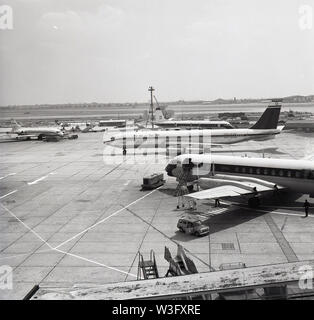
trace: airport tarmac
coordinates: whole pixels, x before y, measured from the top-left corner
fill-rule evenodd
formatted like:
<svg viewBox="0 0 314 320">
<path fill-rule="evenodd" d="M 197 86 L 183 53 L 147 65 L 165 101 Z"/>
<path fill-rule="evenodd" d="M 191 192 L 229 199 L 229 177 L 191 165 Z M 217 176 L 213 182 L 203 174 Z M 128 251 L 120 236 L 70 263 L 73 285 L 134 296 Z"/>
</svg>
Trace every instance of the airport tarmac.
<svg viewBox="0 0 314 320">
<path fill-rule="evenodd" d="M 92 286 L 104 283 L 136 280 L 139 250 L 147 259 L 151 248 L 155 251 L 160 276 L 166 275 L 168 264 L 163 256 L 166 245 L 175 256 L 177 244 L 182 244 L 200 272 L 210 271 L 210 266 L 218 270 L 220 263 L 243 262 L 248 266 L 262 265 L 314 259 L 314 212 L 312 207 L 309 218 L 304 219 L 302 206 L 304 197 L 290 204 L 286 199 L 282 206 L 272 205 L 255 210 L 233 205 L 228 209 L 221 208 L 222 213 L 213 215 L 212 203 L 204 202 L 198 204 L 197 213 L 210 226 L 210 235 L 198 238 L 178 232 L 176 226 L 178 219 L 187 212 L 176 209 L 176 198 L 172 195 L 176 185 L 175 179 L 166 177 L 166 184 L 158 190 L 140 191 L 143 175 L 164 171 L 165 162 L 155 163 L 148 159 L 142 163 L 133 164 L 128 161 L 113 161 L 103 156 L 104 147 L 101 133 L 79 134 L 78 140 L 65 140 L 58 142 L 33 141 L 1 143 L 0 174 L 0 213 L 0 266 L 7 265 L 13 268 L 13 289 L 0 290 L 0 299 L 22 299 L 34 285 L 57 287 L 84 286 Z M 272 140 L 258 143 L 268 156 L 297 159 L 314 153 L 314 134 L 284 132 Z M 247 142 L 240 152 L 248 155 L 257 142 Z"/>
</svg>

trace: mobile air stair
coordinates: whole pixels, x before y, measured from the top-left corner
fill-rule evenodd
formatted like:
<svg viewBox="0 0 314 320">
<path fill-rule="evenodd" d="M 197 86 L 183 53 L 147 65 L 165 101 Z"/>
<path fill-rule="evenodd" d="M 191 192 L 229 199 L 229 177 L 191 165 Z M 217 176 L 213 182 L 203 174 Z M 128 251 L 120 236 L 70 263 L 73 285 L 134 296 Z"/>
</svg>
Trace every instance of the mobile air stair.
<svg viewBox="0 0 314 320">
<path fill-rule="evenodd" d="M 189 258 L 187 256 L 185 252 L 183 247 L 179 244 L 177 250 L 177 254 L 173 259 L 169 249 L 165 246 L 165 252 L 164 257 L 169 263 L 169 268 L 167 272 L 166 277 L 170 275 L 173 276 L 178 276 L 191 274 L 198 273 L 198 271 L 193 261 Z"/>
<path fill-rule="evenodd" d="M 155 256 L 155 254 L 153 250 L 150 251 L 150 256 L 149 260 L 144 260 L 143 256 L 139 251 L 138 253 L 139 257 L 138 270 L 137 278 L 138 280 L 143 279 L 152 279 L 159 278 L 159 277 Z"/>
</svg>

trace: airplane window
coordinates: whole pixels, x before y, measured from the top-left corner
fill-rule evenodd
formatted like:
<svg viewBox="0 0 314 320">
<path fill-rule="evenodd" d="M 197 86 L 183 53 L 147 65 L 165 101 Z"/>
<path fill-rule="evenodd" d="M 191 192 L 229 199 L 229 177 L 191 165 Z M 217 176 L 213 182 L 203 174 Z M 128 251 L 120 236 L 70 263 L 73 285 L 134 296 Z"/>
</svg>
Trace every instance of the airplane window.
<svg viewBox="0 0 314 320">
<path fill-rule="evenodd" d="M 279 176 L 281 176 L 282 178 L 283 174 L 283 170 L 280 170 L 279 172 Z"/>
<path fill-rule="evenodd" d="M 242 167 L 242 173 L 246 173 L 246 168 L 244 167 Z"/>
<path fill-rule="evenodd" d="M 260 168 L 257 168 L 256 170 L 256 174 L 258 174 L 259 176 L 260 172 Z"/>
<path fill-rule="evenodd" d="M 230 171 L 230 167 L 225 165 L 223 165 L 222 167 L 221 165 L 221 170 L 226 172 Z"/>
<path fill-rule="evenodd" d="M 306 173 L 306 178 L 309 179 L 314 179 L 314 171 L 307 170 Z"/>
<path fill-rule="evenodd" d="M 264 169 L 263 173 L 265 174 L 263 175 L 268 175 L 268 169 Z"/>
<path fill-rule="evenodd" d="M 298 171 L 296 171 L 295 176 L 296 178 L 300 178 L 300 172 Z"/>
<path fill-rule="evenodd" d="M 274 176 L 275 176 L 276 172 L 275 173 L 275 169 L 272 169 L 271 171 L 271 175 Z"/>
<path fill-rule="evenodd" d="M 291 177 L 291 171 L 289 169 L 287 172 L 287 177 Z"/>
<path fill-rule="evenodd" d="M 235 167 L 235 172 L 239 172 L 239 167 Z"/>
<path fill-rule="evenodd" d="M 308 176 L 308 171 L 302 170 L 301 169 L 300 177 L 303 178 L 307 178 Z"/>
</svg>

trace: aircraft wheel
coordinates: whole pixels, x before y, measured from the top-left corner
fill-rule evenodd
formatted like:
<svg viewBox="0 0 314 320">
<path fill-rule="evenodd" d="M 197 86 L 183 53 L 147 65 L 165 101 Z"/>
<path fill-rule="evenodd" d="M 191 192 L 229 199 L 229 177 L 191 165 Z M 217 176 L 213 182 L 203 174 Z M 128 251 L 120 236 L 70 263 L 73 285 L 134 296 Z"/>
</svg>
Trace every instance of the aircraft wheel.
<svg viewBox="0 0 314 320">
<path fill-rule="evenodd" d="M 191 192 L 193 191 L 193 187 L 195 186 L 192 185 L 188 185 L 190 186 L 187 186 L 188 191 Z"/>
<path fill-rule="evenodd" d="M 260 203 L 260 202 L 259 198 L 255 197 L 253 197 L 248 200 L 248 204 L 250 208 L 255 208 L 259 207 Z"/>
</svg>

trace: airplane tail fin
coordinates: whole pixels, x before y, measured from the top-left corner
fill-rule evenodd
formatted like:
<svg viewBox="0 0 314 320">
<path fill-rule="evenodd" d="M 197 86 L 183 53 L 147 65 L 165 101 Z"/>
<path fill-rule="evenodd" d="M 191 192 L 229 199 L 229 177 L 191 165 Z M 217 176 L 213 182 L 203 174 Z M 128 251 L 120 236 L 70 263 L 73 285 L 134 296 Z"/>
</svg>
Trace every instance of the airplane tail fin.
<svg viewBox="0 0 314 320">
<path fill-rule="evenodd" d="M 160 107 L 157 107 L 155 111 L 154 117 L 155 119 L 155 121 L 161 121 L 165 120 L 164 114 L 163 113 Z"/>
<path fill-rule="evenodd" d="M 275 103 L 275 105 L 269 105 L 262 115 L 258 120 L 250 129 L 276 129 L 278 124 L 280 112 L 281 110 L 281 99 L 274 99 L 271 101 Z"/>
<path fill-rule="evenodd" d="M 12 130 L 13 132 L 17 130 L 17 129 L 21 127 L 21 126 L 15 119 L 11 119 L 12 126 Z"/>
</svg>

